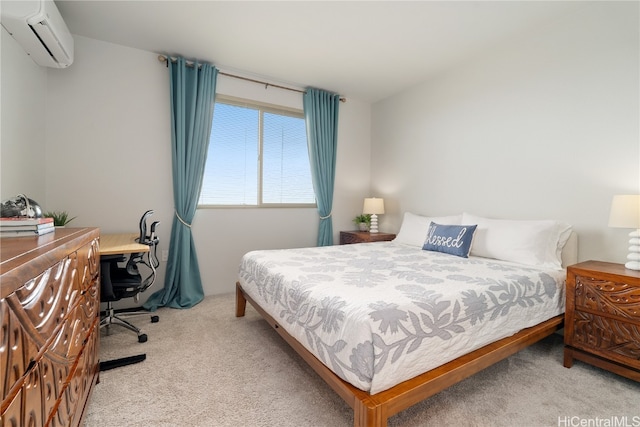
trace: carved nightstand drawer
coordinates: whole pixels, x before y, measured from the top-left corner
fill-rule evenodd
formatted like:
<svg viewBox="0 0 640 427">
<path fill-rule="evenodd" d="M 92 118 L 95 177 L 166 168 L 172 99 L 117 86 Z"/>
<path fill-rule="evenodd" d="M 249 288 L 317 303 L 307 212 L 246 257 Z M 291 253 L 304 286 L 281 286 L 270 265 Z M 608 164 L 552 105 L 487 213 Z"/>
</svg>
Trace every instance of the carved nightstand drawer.
<svg viewBox="0 0 640 427">
<path fill-rule="evenodd" d="M 571 367 L 575 358 L 635 380 L 640 382 L 640 271 L 625 269 L 623 265 L 591 261 L 567 267 L 565 325 L 565 345 L 564 366 Z"/>
<path fill-rule="evenodd" d="M 640 326 L 610 318 L 576 310 L 574 318 L 572 344 L 576 348 L 588 351 L 598 355 L 630 366 L 640 371 Z"/>
<path fill-rule="evenodd" d="M 584 309 L 596 311 L 601 313 L 630 318 L 640 321 L 640 288 L 632 286 L 626 283 L 622 283 L 603 280 L 598 280 L 590 277 L 576 276 L 575 301 L 576 309 Z"/>
</svg>

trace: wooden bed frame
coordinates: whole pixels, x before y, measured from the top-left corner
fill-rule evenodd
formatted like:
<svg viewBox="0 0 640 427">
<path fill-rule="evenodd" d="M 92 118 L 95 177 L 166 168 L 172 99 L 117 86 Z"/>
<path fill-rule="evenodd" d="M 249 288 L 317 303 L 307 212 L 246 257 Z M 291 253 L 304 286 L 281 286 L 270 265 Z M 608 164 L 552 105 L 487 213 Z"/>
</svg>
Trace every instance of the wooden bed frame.
<svg viewBox="0 0 640 427">
<path fill-rule="evenodd" d="M 532 327 L 525 329 L 514 335 L 492 343 L 443 365 L 374 395 L 359 389 L 341 379 L 336 375 L 285 330 L 258 304 L 244 292 L 239 282 L 236 282 L 236 318 L 245 316 L 246 304 L 247 300 L 277 332 L 354 411 L 354 427 L 386 427 L 388 418 L 431 396 L 538 341 L 552 334 L 562 326 L 564 315 L 559 315 Z"/>
</svg>

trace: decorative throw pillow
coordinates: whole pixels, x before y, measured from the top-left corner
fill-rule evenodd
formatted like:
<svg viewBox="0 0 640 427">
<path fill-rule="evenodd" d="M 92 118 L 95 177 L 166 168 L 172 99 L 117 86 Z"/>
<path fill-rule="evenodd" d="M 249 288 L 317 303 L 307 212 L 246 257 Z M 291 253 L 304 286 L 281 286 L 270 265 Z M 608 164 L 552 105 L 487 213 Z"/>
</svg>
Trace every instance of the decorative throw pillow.
<svg viewBox="0 0 640 427">
<path fill-rule="evenodd" d="M 474 233 L 476 229 L 477 225 L 443 225 L 432 222 L 429 227 L 427 236 L 423 246 L 424 250 L 441 252 L 461 257 L 467 258 L 470 252 Z"/>
<path fill-rule="evenodd" d="M 414 214 L 410 212 L 405 212 L 401 227 L 394 242 L 414 246 L 418 248 L 422 248 L 430 223 L 435 222 L 441 224 L 453 224 L 457 225 L 461 224 L 462 214 L 449 216 L 430 217 Z"/>
</svg>

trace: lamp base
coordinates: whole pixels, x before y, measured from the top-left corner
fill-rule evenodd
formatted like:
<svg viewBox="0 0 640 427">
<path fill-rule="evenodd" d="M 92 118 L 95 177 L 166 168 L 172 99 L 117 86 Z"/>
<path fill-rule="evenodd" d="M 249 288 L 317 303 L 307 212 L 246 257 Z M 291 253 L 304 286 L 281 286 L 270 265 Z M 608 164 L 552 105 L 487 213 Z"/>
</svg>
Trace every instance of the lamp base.
<svg viewBox="0 0 640 427">
<path fill-rule="evenodd" d="M 632 270 L 636 270 L 640 271 L 640 261 L 630 261 L 626 263 L 625 264 L 625 268 L 628 269 Z"/>
<path fill-rule="evenodd" d="M 640 270 L 640 230 L 633 230 L 629 235 L 629 253 L 627 257 L 627 261 L 625 265 L 625 268 L 633 270 Z"/>
<path fill-rule="evenodd" d="M 377 214 L 372 214 L 371 217 L 370 233 L 378 233 L 378 223 Z"/>
</svg>

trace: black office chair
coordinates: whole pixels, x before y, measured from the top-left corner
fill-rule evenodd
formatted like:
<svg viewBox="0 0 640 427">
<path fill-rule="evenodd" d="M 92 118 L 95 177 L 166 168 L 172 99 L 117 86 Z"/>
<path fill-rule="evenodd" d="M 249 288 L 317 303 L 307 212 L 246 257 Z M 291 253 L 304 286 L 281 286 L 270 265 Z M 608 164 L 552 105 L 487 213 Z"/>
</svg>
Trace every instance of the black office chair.
<svg viewBox="0 0 640 427">
<path fill-rule="evenodd" d="M 156 234 L 156 229 L 159 223 L 158 221 L 152 223 L 148 235 L 146 221 L 148 216 L 152 215 L 154 210 L 147 210 L 140 219 L 140 234 L 136 241 L 149 246 L 149 252 L 128 254 L 128 257 L 124 255 L 101 255 L 101 301 L 107 304 L 104 316 L 101 319 L 100 328 L 107 327 L 111 325 L 119 325 L 135 332 L 138 336 L 138 341 L 142 343 L 147 341 L 147 335 L 141 332 L 142 331 L 124 318 L 141 315 L 149 315 L 149 311 L 121 311 L 117 313 L 113 307 L 113 302 L 126 298 L 132 298 L 138 304 L 140 294 L 154 284 L 156 277 L 156 270 L 159 265 L 157 254 L 157 247 L 159 240 Z M 144 279 L 139 268 L 142 264 L 150 270 Z M 151 323 L 159 322 L 159 316 L 151 315 Z M 125 267 L 119 266 L 126 261 Z"/>
</svg>

